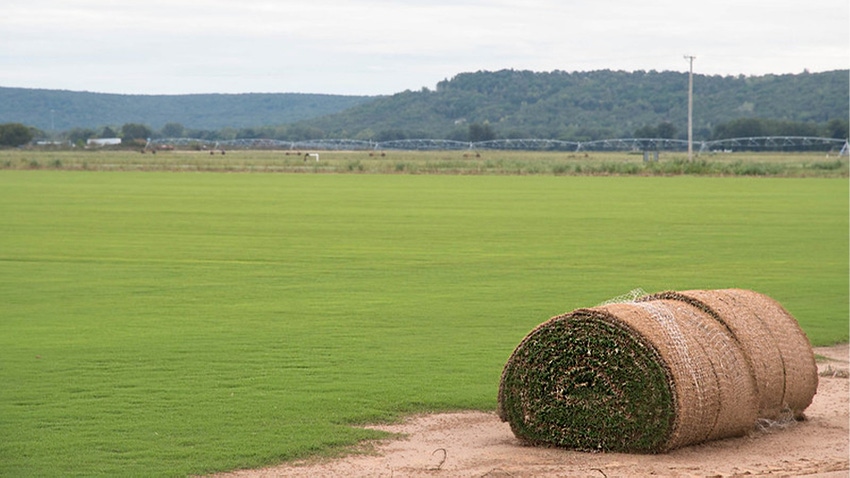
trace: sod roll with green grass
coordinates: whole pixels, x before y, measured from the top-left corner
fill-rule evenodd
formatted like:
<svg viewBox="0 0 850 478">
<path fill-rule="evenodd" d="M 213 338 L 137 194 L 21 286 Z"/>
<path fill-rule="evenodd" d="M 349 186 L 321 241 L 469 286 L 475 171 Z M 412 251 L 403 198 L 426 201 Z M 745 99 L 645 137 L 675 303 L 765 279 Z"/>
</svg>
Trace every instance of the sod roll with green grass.
<svg viewBox="0 0 850 478">
<path fill-rule="evenodd" d="M 531 443 L 586 450 L 656 453 L 715 439 L 743 435 L 761 418 L 775 419 L 786 410 L 799 417 L 814 395 L 817 377 L 811 346 L 794 319 L 774 300 L 749 290 L 667 292 L 630 301 L 577 310 L 548 320 L 529 333 L 516 348 L 504 368 L 499 389 L 499 416 L 509 423 L 516 437 Z"/>
</svg>

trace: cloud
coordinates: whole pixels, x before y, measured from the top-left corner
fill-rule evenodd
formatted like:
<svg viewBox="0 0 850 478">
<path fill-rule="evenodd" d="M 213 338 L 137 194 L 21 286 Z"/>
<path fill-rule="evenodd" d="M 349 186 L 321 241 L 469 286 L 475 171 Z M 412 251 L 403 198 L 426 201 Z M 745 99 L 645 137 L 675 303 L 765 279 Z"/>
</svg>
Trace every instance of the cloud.
<svg viewBox="0 0 850 478">
<path fill-rule="evenodd" d="M 669 0 L 638 2 L 621 0 L 567 1 L 544 0 L 448 1 L 405 0 L 211 1 L 174 0 L 118 3 L 95 0 L 8 0 L 0 24 L 0 85 L 138 93 L 289 91 L 354 94 L 387 94 L 430 85 L 464 71 L 510 68 L 540 70 L 626 69 L 686 70 L 685 53 L 697 55 L 696 72 L 712 74 L 764 74 L 847 68 L 850 47 L 845 29 L 850 8 L 845 0 L 775 1 L 720 1 L 695 5 Z"/>
</svg>

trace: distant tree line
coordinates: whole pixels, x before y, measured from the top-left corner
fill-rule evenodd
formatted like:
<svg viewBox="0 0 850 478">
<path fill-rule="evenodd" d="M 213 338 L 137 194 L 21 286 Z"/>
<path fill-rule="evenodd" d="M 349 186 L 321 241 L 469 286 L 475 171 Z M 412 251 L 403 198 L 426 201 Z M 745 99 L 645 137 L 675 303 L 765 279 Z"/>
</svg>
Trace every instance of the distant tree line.
<svg viewBox="0 0 850 478">
<path fill-rule="evenodd" d="M 476 135 L 485 124 L 495 139 L 543 138 L 567 141 L 583 141 L 640 136 L 686 139 L 688 73 L 647 71 L 536 72 L 513 70 L 464 73 L 438 83 L 436 90 L 407 91 L 368 102 L 338 113 L 298 123 L 326 137 L 345 137 L 364 140 L 378 140 L 424 138 L 463 140 Z M 765 130 L 817 131 L 823 135 L 831 119 L 848 119 L 849 72 L 843 71 L 790 75 L 767 75 L 755 77 L 695 75 L 694 138 L 705 141 L 728 134 L 719 126 L 730 125 L 731 130 L 741 129 L 731 121 L 745 118 L 763 125 Z"/>
<path fill-rule="evenodd" d="M 647 71 L 542 72 L 503 70 L 492 72 L 463 73 L 438 83 L 435 90 L 406 91 L 390 96 L 358 99 L 349 107 L 330 114 L 291 122 L 271 124 L 258 113 L 256 126 L 242 126 L 234 119 L 229 126 L 198 128 L 180 120 L 183 116 L 173 117 L 134 115 L 138 120 L 121 124 L 103 116 L 106 127 L 69 129 L 62 136 L 77 145 L 93 137 L 119 137 L 132 146 L 151 138 L 188 137 L 209 141 L 243 139 L 270 139 L 282 141 L 304 141 L 326 139 L 349 139 L 379 142 L 408 139 L 441 139 L 476 142 L 497 139 L 537 138 L 579 142 L 617 138 L 654 138 L 687 139 L 687 73 Z M 850 77 L 847 70 L 825 72 L 750 77 L 695 75 L 694 139 L 698 141 L 764 136 L 810 136 L 846 139 L 848 135 Z M 215 114 L 220 122 L 262 111 L 267 113 L 291 107 L 297 99 L 299 108 L 309 106 L 309 101 L 332 100 L 339 106 L 339 98 L 280 98 L 274 95 L 232 95 L 225 98 L 156 97 L 153 104 L 173 109 L 175 104 L 191 105 L 190 100 L 203 99 L 205 103 L 230 109 L 196 111 L 200 116 Z M 88 98 L 109 101 L 128 98 L 108 96 Z M 134 102 L 144 103 L 147 99 L 133 97 Z"/>
<path fill-rule="evenodd" d="M 104 125 L 121 125 L 128 122 L 142 123 L 159 130 L 168 122 L 176 122 L 202 129 L 219 129 L 227 127 L 244 127 L 258 125 L 285 124 L 339 112 L 370 100 L 376 97 L 291 93 L 198 94 L 180 95 L 132 95 L 0 87 L 0 124 L 12 121 L 34 126 L 46 131 L 67 131 L 73 128 L 100 128 Z"/>
<path fill-rule="evenodd" d="M 810 123 L 805 123 L 756 118 L 742 118 L 718 125 L 714 128 L 712 139 L 716 140 L 732 138 L 774 136 L 798 136 L 821 137 L 840 139 L 847 139 L 850 135 L 848 131 L 848 120 L 834 119 L 822 124 Z"/>
<path fill-rule="evenodd" d="M 126 147 L 144 146 L 148 139 L 171 138 L 193 138 L 206 141 L 222 141 L 238 139 L 267 139 L 283 141 L 303 141 L 327 139 L 361 139 L 382 142 L 396 140 L 428 138 L 425 136 L 418 136 L 399 129 L 387 131 L 370 138 L 347 138 L 327 135 L 321 130 L 301 125 L 291 125 L 245 128 L 225 128 L 218 130 L 203 130 L 189 129 L 178 123 L 171 122 L 157 130 L 139 123 L 126 123 L 120 127 L 107 126 L 99 129 L 75 128 L 60 134 L 59 139 L 80 147 L 85 146 L 88 140 L 94 138 L 121 138 Z M 734 138 L 773 136 L 795 136 L 846 139 L 850 136 L 850 121 L 841 119 L 833 119 L 823 123 L 783 121 L 759 118 L 741 118 L 715 125 L 710 135 L 699 140 L 718 140 Z M 0 147 L 14 147 L 23 145 L 45 136 L 43 131 L 18 123 L 0 124 Z M 497 139 L 511 139 L 499 134 L 491 124 L 485 122 L 470 124 L 446 138 L 433 138 L 469 142 L 479 142 Z M 632 138 L 656 138 L 675 139 L 681 136 L 677 127 L 669 122 L 664 121 L 656 125 L 639 127 L 631 134 Z M 613 137 L 596 139 L 612 139 Z"/>
<path fill-rule="evenodd" d="M 399 129 L 389 131 L 367 138 L 348 138 L 341 136 L 329 136 L 320 130 L 299 125 L 240 128 L 225 128 L 218 130 L 197 130 L 186 128 L 178 123 L 169 123 L 157 131 L 145 125 L 134 123 L 128 123 L 116 129 L 107 126 L 99 130 L 84 128 L 76 128 L 62 134 L 62 138 L 76 145 L 84 145 L 88 139 L 120 137 L 125 144 L 135 145 L 144 144 L 148 138 L 193 138 L 208 141 L 243 139 L 267 139 L 283 141 L 304 141 L 326 139 L 358 139 L 382 142 L 395 140 L 428 138 L 425 136 L 418 136 Z M 850 124 L 849 120 L 833 119 L 821 124 L 804 122 L 781 121 L 758 118 L 741 118 L 716 125 L 710 135 L 699 140 L 719 140 L 733 138 L 771 136 L 802 136 L 844 139 L 850 137 Z M 486 122 L 470 124 L 447 137 L 435 139 L 475 142 L 510 138 L 499 134 L 493 126 Z M 674 139 L 682 137 L 676 125 L 666 121 L 652 126 L 642 126 L 634 130 L 633 134 L 620 137 Z M 28 138 L 22 144 L 31 141 L 34 129 L 20 125 L 9 129 L 18 133 L 8 133 L 15 138 Z M 2 130 L 5 125 L 0 125 L 0 138 L 4 138 Z M 611 139 L 616 136 L 611 136 L 596 139 Z M 538 139 L 559 139 L 541 137 Z M 3 141 L 4 146 L 11 144 Z"/>
<path fill-rule="evenodd" d="M 31 142 L 38 133 L 35 129 L 19 123 L 7 123 L 3 124 L 0 124 L 0 147 L 17 147 Z"/>
</svg>

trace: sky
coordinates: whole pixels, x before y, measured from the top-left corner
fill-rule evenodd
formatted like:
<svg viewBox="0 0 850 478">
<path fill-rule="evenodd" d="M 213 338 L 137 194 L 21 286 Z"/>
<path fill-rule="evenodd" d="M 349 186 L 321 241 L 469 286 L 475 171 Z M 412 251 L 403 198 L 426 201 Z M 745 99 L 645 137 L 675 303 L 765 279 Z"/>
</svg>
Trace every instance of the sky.
<svg viewBox="0 0 850 478">
<path fill-rule="evenodd" d="M 130 2 L 98 0 L 4 0 L 0 22 L 0 86 L 131 94 L 251 93 L 255 92 L 360 95 L 389 95 L 407 90 L 434 89 L 437 83 L 465 72 L 511 69 L 539 71 L 647 70 L 688 72 L 690 63 L 684 56 L 694 56 L 694 73 L 714 75 L 754 75 L 813 72 L 850 68 L 850 0 L 647 0 L 346 0 L 145 0 Z"/>
</svg>

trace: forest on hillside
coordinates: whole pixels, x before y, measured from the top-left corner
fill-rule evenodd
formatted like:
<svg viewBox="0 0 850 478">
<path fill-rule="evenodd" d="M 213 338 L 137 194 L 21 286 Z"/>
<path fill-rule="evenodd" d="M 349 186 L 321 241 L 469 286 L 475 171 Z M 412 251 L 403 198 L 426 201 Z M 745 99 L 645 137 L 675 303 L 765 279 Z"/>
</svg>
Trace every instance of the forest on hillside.
<svg viewBox="0 0 850 478">
<path fill-rule="evenodd" d="M 646 71 L 540 72 L 503 70 L 496 72 L 465 73 L 439 83 L 434 90 L 409 91 L 368 102 L 340 113 L 305 121 L 301 123 L 328 137 L 349 137 L 381 141 L 417 137 L 467 140 L 472 134 L 475 140 L 495 138 L 544 138 L 574 141 L 640 136 L 680 138 L 687 137 L 688 73 Z M 768 75 L 755 77 L 694 75 L 694 137 L 706 140 L 737 133 L 740 128 L 758 134 L 767 133 L 846 137 L 850 83 L 847 70 L 821 73 L 806 73 L 795 75 Z"/>
<path fill-rule="evenodd" d="M 494 139 L 535 138 L 575 141 L 636 137 L 683 139 L 687 137 L 688 73 L 645 71 L 538 72 L 519 70 L 466 72 L 438 83 L 434 89 L 409 90 L 385 97 L 357 97 L 292 94 L 137 96 L 0 88 L 0 123 L 18 123 L 31 127 L 34 137 L 58 137 L 78 144 L 89 138 L 118 136 L 128 140 L 156 137 L 191 137 L 205 140 L 266 139 L 289 141 L 343 138 L 377 142 L 417 138 L 478 142 Z M 817 136 L 847 139 L 850 110 L 850 73 L 847 69 L 829 72 L 754 76 L 694 76 L 694 139 L 703 140 L 758 136 Z M 79 116 L 58 122 L 58 117 L 70 111 Z M 38 111 L 38 122 L 30 115 Z M 44 127 L 45 116 L 51 125 Z"/>
<path fill-rule="evenodd" d="M 211 130 L 287 124 L 316 117 L 339 112 L 370 100 L 375 97 L 290 93 L 200 94 L 180 95 L 130 95 L 0 87 L 0 123 L 20 123 L 45 131 L 67 131 L 75 128 L 96 129 L 107 127 L 117 129 L 127 123 L 139 123 L 157 131 L 169 123 L 182 125 L 188 129 Z"/>
</svg>

